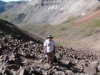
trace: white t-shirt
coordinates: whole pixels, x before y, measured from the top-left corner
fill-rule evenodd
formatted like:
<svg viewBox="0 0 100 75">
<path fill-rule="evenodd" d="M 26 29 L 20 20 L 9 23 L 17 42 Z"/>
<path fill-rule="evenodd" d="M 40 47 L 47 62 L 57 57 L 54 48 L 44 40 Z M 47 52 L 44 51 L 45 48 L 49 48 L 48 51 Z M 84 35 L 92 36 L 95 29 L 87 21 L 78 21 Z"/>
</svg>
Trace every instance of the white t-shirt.
<svg viewBox="0 0 100 75">
<path fill-rule="evenodd" d="M 45 40 L 44 45 L 45 48 L 46 46 L 46 52 L 48 53 L 53 51 L 54 49 L 55 43 L 52 39 L 50 42 L 47 38 L 47 40 Z"/>
</svg>

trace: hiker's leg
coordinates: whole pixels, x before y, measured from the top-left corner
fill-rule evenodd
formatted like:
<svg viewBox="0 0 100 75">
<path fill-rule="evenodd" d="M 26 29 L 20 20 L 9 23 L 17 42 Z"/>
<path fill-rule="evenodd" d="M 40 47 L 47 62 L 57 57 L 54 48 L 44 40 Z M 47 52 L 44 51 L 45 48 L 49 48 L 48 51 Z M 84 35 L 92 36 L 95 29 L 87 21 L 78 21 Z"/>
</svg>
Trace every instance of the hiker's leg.
<svg viewBox="0 0 100 75">
<path fill-rule="evenodd" d="M 52 53 L 51 56 L 51 61 L 53 64 L 54 58 L 54 53 Z"/>
<path fill-rule="evenodd" d="M 47 53 L 48 61 L 49 64 L 50 62 L 51 59 L 50 58 L 50 53 Z"/>
<path fill-rule="evenodd" d="M 49 56 L 50 58 L 50 63 L 52 66 L 53 62 L 53 53 L 51 51 Z"/>
</svg>

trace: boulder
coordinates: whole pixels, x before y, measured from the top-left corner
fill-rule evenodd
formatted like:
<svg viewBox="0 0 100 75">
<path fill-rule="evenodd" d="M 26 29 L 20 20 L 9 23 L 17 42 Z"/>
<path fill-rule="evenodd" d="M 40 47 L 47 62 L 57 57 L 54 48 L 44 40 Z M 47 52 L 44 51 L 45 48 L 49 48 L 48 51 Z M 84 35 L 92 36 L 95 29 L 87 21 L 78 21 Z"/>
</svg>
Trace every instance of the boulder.
<svg viewBox="0 0 100 75">
<path fill-rule="evenodd" d="M 99 64 L 97 68 L 98 70 L 100 73 L 100 66 Z"/>
<path fill-rule="evenodd" d="M 89 63 L 91 64 L 89 65 L 96 67 L 98 66 L 99 62 L 100 61 L 93 61 Z"/>
<path fill-rule="evenodd" d="M 19 73 L 18 75 L 24 75 L 24 69 L 22 69 Z"/>
<path fill-rule="evenodd" d="M 50 64 L 46 63 L 43 67 L 45 70 L 46 68 L 46 70 L 50 68 Z"/>
<path fill-rule="evenodd" d="M 57 71 L 56 70 L 55 75 L 64 75 L 66 74 L 62 71 Z"/>
<path fill-rule="evenodd" d="M 95 67 L 88 65 L 89 66 L 84 66 L 84 73 L 90 75 L 96 75 L 97 72 Z"/>
<path fill-rule="evenodd" d="M 68 75 L 73 75 L 73 72 L 71 70 L 67 70 L 64 72 Z"/>
</svg>

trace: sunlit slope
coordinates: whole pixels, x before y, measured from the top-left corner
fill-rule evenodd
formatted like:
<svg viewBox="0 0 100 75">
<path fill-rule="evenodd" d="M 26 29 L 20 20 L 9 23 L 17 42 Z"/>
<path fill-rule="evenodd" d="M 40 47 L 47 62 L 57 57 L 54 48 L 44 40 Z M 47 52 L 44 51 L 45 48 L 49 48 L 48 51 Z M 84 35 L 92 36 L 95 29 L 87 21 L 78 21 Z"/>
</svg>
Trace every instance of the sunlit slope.
<svg viewBox="0 0 100 75">
<path fill-rule="evenodd" d="M 56 0 L 53 1 L 45 0 L 41 2 L 41 0 L 35 0 L 30 2 L 29 2 L 26 4 L 22 4 L 17 7 L 14 8 L 2 14 L 1 14 L 0 18 L 2 18 L 11 22 L 15 24 L 34 24 L 47 23 L 52 25 L 56 25 L 61 23 L 71 18 L 78 18 L 83 17 L 88 15 L 92 12 L 94 12 L 99 9 L 100 3 L 98 0 L 61 0 L 57 1 L 59 0 L 54 1 Z"/>
<path fill-rule="evenodd" d="M 99 47 L 100 43 L 99 44 L 100 40 L 100 17 L 96 17 L 92 19 L 81 24 L 77 24 L 76 21 L 77 20 L 70 20 L 58 25 L 46 25 L 48 24 L 35 25 L 31 24 L 33 25 L 27 25 L 29 26 L 25 25 L 24 25 L 20 27 L 34 34 L 36 34 L 36 35 L 41 37 L 44 38 L 49 34 L 52 34 L 53 35 L 55 40 L 56 40 L 58 44 L 65 46 L 74 48 L 75 49 L 95 50 L 99 50 L 100 46 Z"/>
</svg>

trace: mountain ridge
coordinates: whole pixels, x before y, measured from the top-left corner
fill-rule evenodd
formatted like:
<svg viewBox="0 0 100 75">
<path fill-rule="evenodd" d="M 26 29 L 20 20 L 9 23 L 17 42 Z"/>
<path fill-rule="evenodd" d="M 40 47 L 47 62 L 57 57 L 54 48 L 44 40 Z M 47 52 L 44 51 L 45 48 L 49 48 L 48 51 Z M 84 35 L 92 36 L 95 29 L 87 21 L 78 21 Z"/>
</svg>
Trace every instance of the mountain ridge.
<svg viewBox="0 0 100 75">
<path fill-rule="evenodd" d="M 87 15 L 91 13 L 91 12 L 95 12 L 98 7 L 100 6 L 100 2 L 97 0 L 93 1 L 95 0 L 87 0 L 89 1 L 83 0 L 57 0 L 56 1 L 44 0 L 42 1 L 36 0 L 29 2 L 23 5 L 24 4 L 17 6 L 19 7 L 16 7 L 0 15 L 4 15 L 3 16 L 9 12 L 12 14 L 9 14 L 7 18 L 4 18 L 4 19 L 9 21 L 15 24 L 28 24 L 26 23 L 30 24 L 49 23 L 47 24 L 55 25 L 59 24 L 69 19 L 69 18 L 73 18 L 82 17 Z M 14 16 L 12 18 L 8 17 L 10 16 Z M 21 16 L 19 15 L 22 14 Z"/>
</svg>

